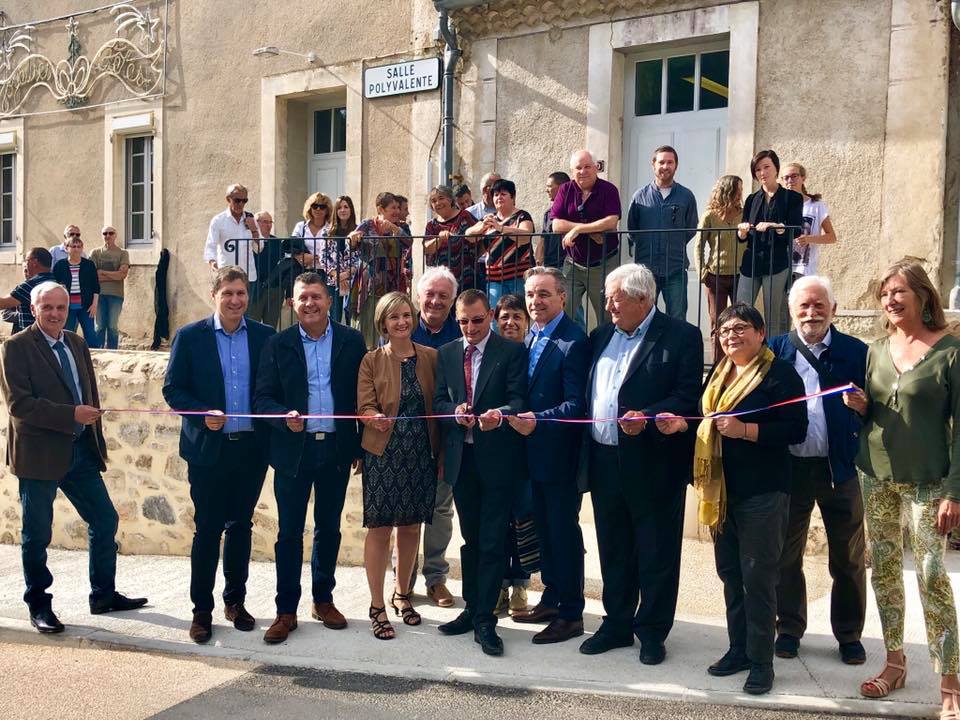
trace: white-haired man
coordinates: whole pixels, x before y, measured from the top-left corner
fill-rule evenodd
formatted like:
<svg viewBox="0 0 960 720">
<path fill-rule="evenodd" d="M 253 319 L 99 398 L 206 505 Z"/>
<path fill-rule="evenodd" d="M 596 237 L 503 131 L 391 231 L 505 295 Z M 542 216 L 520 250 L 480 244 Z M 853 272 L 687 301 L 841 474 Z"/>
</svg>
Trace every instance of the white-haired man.
<svg viewBox="0 0 960 720">
<path fill-rule="evenodd" d="M 68 250 L 69 244 L 74 238 L 81 239 L 81 232 L 78 226 L 74 224 L 69 224 L 64 229 L 62 243 L 48 248 L 51 255 L 51 268 L 61 260 L 67 259 L 69 252 Z M 86 258 L 86 252 L 82 255 Z"/>
<path fill-rule="evenodd" d="M 550 213 L 552 231 L 563 234 L 561 243 L 565 253 L 563 270 L 568 282 L 566 312 L 572 317 L 576 316 L 585 292 L 598 318 L 602 317 L 604 307 L 603 294 L 605 276 L 619 264 L 619 237 L 616 232 L 621 212 L 620 194 L 615 185 L 598 177 L 599 167 L 592 154 L 586 150 L 577 150 L 570 158 L 571 180 L 561 186 L 554 199 Z"/>
<path fill-rule="evenodd" d="M 778 609 L 776 655 L 785 658 L 796 658 L 806 626 L 806 589 L 802 565 L 813 504 L 818 504 L 827 534 L 830 572 L 833 582 L 831 598 L 831 623 L 843 663 L 863 664 L 866 654 L 860 639 L 864 624 L 866 602 L 864 507 L 854 460 L 859 447 L 860 416 L 845 405 L 841 394 L 807 401 L 808 429 L 804 442 L 791 446 L 792 484 L 787 532 L 781 557 L 777 601 Z M 798 279 L 791 288 L 788 303 L 794 331 L 771 339 L 770 348 L 782 359 L 791 363 L 804 381 L 806 394 L 849 383 L 863 388 L 866 369 L 867 346 L 858 339 L 842 333 L 831 325 L 836 306 L 830 280 L 813 274 Z"/>
<path fill-rule="evenodd" d="M 204 259 L 213 271 L 225 266 L 234 265 L 241 267 L 248 275 L 250 287 L 250 301 L 252 305 L 257 299 L 258 277 L 256 259 L 256 255 L 260 250 L 260 233 L 253 214 L 244 210 L 249 200 L 249 194 L 246 187 L 235 182 L 226 189 L 226 209 L 213 217 L 210 222 L 204 250 Z M 228 250 L 226 246 L 228 240 L 238 240 L 235 250 L 233 246 Z"/>
<path fill-rule="evenodd" d="M 493 202 L 493 187 L 494 183 L 501 179 L 501 175 L 496 172 L 489 172 L 481 177 L 481 188 L 482 196 L 480 200 L 465 209 L 478 221 L 491 214 L 496 215 L 497 210 Z"/>
<path fill-rule="evenodd" d="M 664 642 L 673 625 L 679 584 L 685 490 L 691 467 L 694 431 L 673 435 L 662 434 L 655 423 L 633 418 L 669 413 L 688 416 L 697 414 L 703 368 L 703 345 L 700 331 L 689 323 L 655 310 L 656 286 L 653 274 L 644 265 L 628 264 L 613 270 L 605 279 L 606 308 L 613 319 L 590 334 L 591 364 L 586 386 L 589 415 L 594 421 L 585 434 L 580 457 L 580 491 L 591 491 L 603 583 L 604 620 L 599 630 L 580 646 L 583 654 L 599 654 L 614 648 L 631 646 L 634 634 L 641 641 L 640 662 L 658 665 L 665 657 Z"/>
<path fill-rule="evenodd" d="M 53 506 L 59 488 L 88 525 L 89 548 L 90 610 L 94 614 L 135 609 L 146 604 L 147 598 L 128 598 L 115 590 L 118 516 L 100 473 L 106 469 L 106 444 L 103 436 L 96 378 L 88 346 L 78 334 L 63 330 L 69 307 L 69 295 L 62 285 L 48 280 L 31 289 L 31 310 L 35 323 L 0 346 L 0 388 L 8 406 L 7 464 L 18 479 L 22 513 L 21 552 L 26 589 L 23 597 L 28 606 L 31 624 L 42 634 L 61 633 L 64 627 L 52 610 L 52 595 L 47 592 L 54 581 L 46 563 L 46 551 L 52 536 Z"/>
</svg>

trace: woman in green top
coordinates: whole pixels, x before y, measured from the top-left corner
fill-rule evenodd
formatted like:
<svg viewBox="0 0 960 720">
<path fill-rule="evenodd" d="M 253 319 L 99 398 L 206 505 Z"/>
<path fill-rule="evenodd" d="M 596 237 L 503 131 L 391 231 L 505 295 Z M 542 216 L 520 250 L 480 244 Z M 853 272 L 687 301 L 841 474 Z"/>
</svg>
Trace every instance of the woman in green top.
<svg viewBox="0 0 960 720">
<path fill-rule="evenodd" d="M 872 583 L 881 620 L 887 655 L 884 671 L 861 685 L 861 694 L 877 699 L 904 685 L 907 670 L 903 648 L 904 602 L 902 543 L 904 514 L 912 543 L 930 653 L 935 671 L 941 675 L 942 719 L 959 720 L 960 688 L 958 681 L 958 640 L 957 617 L 952 590 L 943 562 L 947 535 L 960 521 L 960 340 L 946 333 L 946 323 L 940 297 L 920 264 L 906 259 L 890 267 L 880 280 L 876 296 L 882 309 L 887 336 L 871 344 L 868 355 L 865 391 L 844 395 L 847 404 L 865 417 L 857 463 L 861 470 L 867 523 L 873 558 Z"/>
</svg>

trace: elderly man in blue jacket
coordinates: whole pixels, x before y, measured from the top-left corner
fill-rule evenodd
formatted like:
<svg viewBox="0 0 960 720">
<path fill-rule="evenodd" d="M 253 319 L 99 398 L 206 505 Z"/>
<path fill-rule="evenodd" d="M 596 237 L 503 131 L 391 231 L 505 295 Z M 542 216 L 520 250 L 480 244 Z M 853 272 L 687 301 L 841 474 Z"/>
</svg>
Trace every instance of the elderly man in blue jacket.
<svg viewBox="0 0 960 720">
<path fill-rule="evenodd" d="M 782 554 L 778 590 L 778 635 L 775 647 L 776 656 L 790 659 L 798 655 L 800 640 L 806 628 L 806 590 L 802 564 L 813 503 L 819 506 L 828 540 L 830 574 L 833 579 L 831 599 L 831 623 L 843 663 L 862 664 L 866 657 L 860 639 L 864 624 L 866 597 L 864 548 L 863 503 L 854 460 L 859 446 L 860 417 L 846 406 L 840 394 L 807 400 L 809 423 L 805 442 L 791 446 L 793 480 L 787 534 Z M 840 332 L 831 324 L 836 307 L 831 283 L 826 277 L 806 276 L 796 280 L 789 293 L 789 307 L 794 329 L 791 333 L 773 338 L 769 344 L 778 357 L 792 363 L 804 382 L 807 395 L 849 383 L 864 387 L 867 347 L 862 341 Z"/>
</svg>

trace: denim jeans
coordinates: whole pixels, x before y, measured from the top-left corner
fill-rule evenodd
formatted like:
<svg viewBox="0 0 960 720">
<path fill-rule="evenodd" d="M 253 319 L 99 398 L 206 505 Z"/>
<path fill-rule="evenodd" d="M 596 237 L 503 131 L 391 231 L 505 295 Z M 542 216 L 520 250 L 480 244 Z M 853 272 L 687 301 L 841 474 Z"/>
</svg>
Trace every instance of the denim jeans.
<svg viewBox="0 0 960 720">
<path fill-rule="evenodd" d="M 91 348 L 99 348 L 100 346 L 94 322 L 87 309 L 70 307 L 65 324 L 65 329 L 72 332 L 76 331 L 78 323 L 82 329 L 83 335 L 87 345 Z"/>
<path fill-rule="evenodd" d="M 655 276 L 655 280 L 658 297 L 662 294 L 667 315 L 678 319 L 685 320 L 688 306 L 687 291 L 687 270 L 682 270 L 666 276 Z"/>
<path fill-rule="evenodd" d="M 119 338 L 118 326 L 124 298 L 120 296 L 100 294 L 96 318 L 96 328 L 99 348 L 117 349 Z"/>
<path fill-rule="evenodd" d="M 487 280 L 487 295 L 491 308 L 495 308 L 498 301 L 501 297 L 507 294 L 517 294 L 523 297 L 524 291 L 524 281 L 522 277 L 512 279 L 499 281 L 491 280 Z"/>
<path fill-rule="evenodd" d="M 115 538 L 118 525 L 118 517 L 101 476 L 97 460 L 88 438 L 75 440 L 71 467 L 61 481 L 19 478 L 19 492 L 22 509 L 21 553 L 26 590 L 23 598 L 32 611 L 50 606 L 52 596 L 46 592 L 53 582 L 53 578 L 47 566 L 47 548 L 52 538 L 53 506 L 58 487 L 73 505 L 83 520 L 88 524 L 90 595 L 91 603 L 110 598 L 114 594 L 117 549 Z"/>
</svg>

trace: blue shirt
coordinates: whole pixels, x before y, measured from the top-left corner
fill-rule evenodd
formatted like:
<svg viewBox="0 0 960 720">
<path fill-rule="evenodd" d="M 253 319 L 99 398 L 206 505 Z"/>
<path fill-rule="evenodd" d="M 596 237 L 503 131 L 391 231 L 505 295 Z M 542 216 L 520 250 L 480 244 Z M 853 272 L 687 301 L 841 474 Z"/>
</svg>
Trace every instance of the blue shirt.
<svg viewBox="0 0 960 720">
<path fill-rule="evenodd" d="M 628 227 L 629 231 L 648 230 L 661 230 L 665 232 L 653 232 L 635 233 L 630 236 L 636 262 L 645 264 L 657 277 L 666 277 L 687 269 L 689 265 L 686 246 L 690 239 L 694 237 L 699 220 L 695 196 L 690 190 L 674 181 L 669 193 L 664 199 L 657 184 L 652 182 L 636 191 L 632 199 L 628 211 Z M 673 228 L 679 228 L 687 231 L 669 231 Z"/>
<path fill-rule="evenodd" d="M 56 342 L 62 342 L 70 365 L 70 370 L 76 387 L 81 396 L 81 403 L 85 400 L 82 396 L 83 390 L 78 373 L 77 364 L 69 345 L 66 341 L 62 331 L 59 339 L 53 338 L 41 330 L 41 332 L 52 350 Z M 55 359 L 60 363 L 60 355 L 53 350 Z"/>
<path fill-rule="evenodd" d="M 227 333 L 224 329 L 218 314 L 214 313 L 213 322 L 220 364 L 223 377 L 225 397 L 225 411 L 228 415 L 235 414 L 251 414 L 251 370 L 247 328 L 243 317 L 239 326 L 233 333 Z M 228 418 L 221 432 L 226 433 L 249 432 L 254 430 L 252 418 L 238 418 L 232 417 Z"/>
<path fill-rule="evenodd" d="M 449 342 L 461 338 L 462 334 L 456 320 L 451 316 L 449 316 L 439 331 L 435 333 L 428 328 L 420 315 L 418 319 L 418 324 L 411 336 L 411 340 L 415 343 L 437 349 Z"/>
<path fill-rule="evenodd" d="M 618 427 L 616 422 L 595 422 L 599 419 L 619 417 L 619 392 L 629 366 L 642 341 L 656 311 L 654 306 L 641 324 L 630 335 L 617 327 L 597 361 L 593 376 L 591 416 L 595 421 L 592 425 L 592 437 L 596 442 L 610 446 L 618 446 Z"/>
<path fill-rule="evenodd" d="M 534 323 L 529 334 L 530 340 L 528 347 L 529 351 L 528 358 L 528 379 L 532 377 L 540 357 L 545 349 L 550 338 L 563 317 L 564 314 L 562 310 L 555 318 L 548 323 L 544 328 L 540 329 L 538 325 Z"/>
<path fill-rule="evenodd" d="M 301 325 L 299 327 L 306 362 L 308 390 L 308 414 L 317 414 L 332 415 L 334 411 L 334 403 L 331 384 L 332 360 L 332 321 L 328 320 L 326 329 L 321 337 L 315 340 L 306 333 Z M 305 426 L 306 432 L 335 432 L 335 421 L 331 419 L 308 419 Z"/>
</svg>

